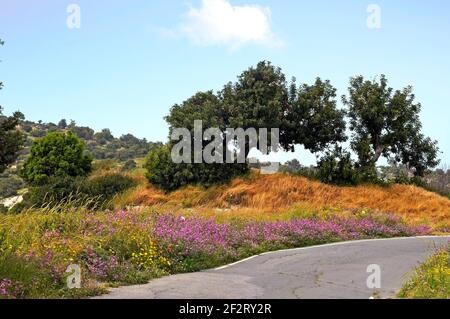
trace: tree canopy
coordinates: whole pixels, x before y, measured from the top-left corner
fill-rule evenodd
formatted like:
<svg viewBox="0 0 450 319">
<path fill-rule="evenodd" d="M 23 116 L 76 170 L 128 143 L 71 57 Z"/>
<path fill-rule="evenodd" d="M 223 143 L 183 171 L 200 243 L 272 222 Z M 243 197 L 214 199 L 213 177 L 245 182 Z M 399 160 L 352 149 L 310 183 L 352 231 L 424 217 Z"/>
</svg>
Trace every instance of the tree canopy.
<svg viewBox="0 0 450 319">
<path fill-rule="evenodd" d="M 3 115 L 2 111 L 4 111 L 0 105 L 0 173 L 4 172 L 8 165 L 12 164 L 16 160 L 23 145 L 25 141 L 25 137 L 17 128 L 21 120 L 25 119 L 24 118 L 23 114 L 19 112 L 15 112 L 12 116 L 8 117 Z M 0 82 L 0 91 L 3 87 L 3 84 L 4 83 Z M 0 38 L 0 46 L 4 44 L 4 43 Z"/>
<path fill-rule="evenodd" d="M 194 121 L 202 120 L 203 131 L 212 128 L 218 128 L 223 132 L 222 141 L 224 150 L 228 149 L 227 136 L 234 138 L 229 129 L 240 128 L 244 130 L 255 129 L 259 140 L 259 129 L 280 129 L 280 142 L 275 145 L 268 135 L 269 152 L 281 146 L 286 150 L 294 150 L 296 144 L 301 144 L 313 151 L 321 151 L 330 144 L 345 140 L 345 128 L 344 113 L 336 107 L 336 91 L 329 82 L 319 79 L 312 85 L 303 84 L 297 88 L 294 80 L 289 86 L 281 70 L 265 60 L 239 74 L 236 82 L 229 82 L 218 92 L 209 91 L 196 93 L 185 101 L 172 107 L 168 116 L 165 118 L 169 125 L 170 136 L 176 128 L 184 128 L 191 132 L 192 146 L 195 142 Z M 190 183 L 198 183 L 205 185 L 226 181 L 234 176 L 246 173 L 248 169 L 247 164 L 226 164 L 226 152 L 222 152 L 223 163 L 206 164 L 202 163 L 194 164 L 186 163 L 176 164 L 171 162 L 169 149 L 177 141 L 173 141 L 167 146 L 151 153 L 147 159 L 148 178 L 153 183 L 169 190 Z M 238 152 L 243 152 L 246 159 L 250 149 L 249 139 L 245 138 L 245 150 L 239 147 Z M 178 181 L 166 182 L 170 174 L 174 178 L 179 177 Z M 203 147 L 211 142 L 208 140 L 202 140 Z"/>
<path fill-rule="evenodd" d="M 0 174 L 7 168 L 7 166 L 15 162 L 19 154 L 19 152 L 22 148 L 24 144 L 25 140 L 24 136 L 17 128 L 21 120 L 25 119 L 24 118 L 23 114 L 19 112 L 15 112 L 12 116 L 8 117 L 3 115 L 1 105 L 0 108 Z"/>
<path fill-rule="evenodd" d="M 85 144 L 71 132 L 62 133 L 60 132 L 49 133 L 43 138 L 36 140 L 31 147 L 30 154 L 23 166 L 21 173 L 22 178 L 29 183 L 36 184 L 43 184 L 51 177 L 69 177 L 86 176 L 91 170 L 92 155 L 85 153 Z"/>
<path fill-rule="evenodd" d="M 337 107 L 336 90 L 329 81 L 317 78 L 313 84 L 297 84 L 294 77 L 289 84 L 280 68 L 274 66 L 269 62 L 263 61 L 241 73 L 235 82 L 229 82 L 217 93 L 212 91 L 198 92 L 180 104 L 174 105 L 165 119 L 168 122 L 171 136 L 175 128 L 186 128 L 191 134 L 191 145 L 195 144 L 194 121 L 201 119 L 204 131 L 209 128 L 218 128 L 223 132 L 222 141 L 224 150 L 228 147 L 226 137 L 230 128 L 255 129 L 257 133 L 259 128 L 278 128 L 280 133 L 279 146 L 286 151 L 294 151 L 296 146 L 300 145 L 314 153 L 324 155 L 318 163 L 320 174 L 327 175 L 327 181 L 350 184 L 376 177 L 376 162 L 383 156 L 412 168 L 417 176 L 423 176 L 426 171 L 439 163 L 437 143 L 424 135 L 421 131 L 422 126 L 419 116 L 421 105 L 417 103 L 410 87 L 395 91 L 389 87 L 386 77 L 382 75 L 378 81 L 367 81 L 361 75 L 350 79 L 349 95 L 341 98 L 346 109 Z M 225 164 L 172 164 L 169 151 L 176 140 L 147 157 L 148 178 L 156 184 L 165 184 L 161 181 L 169 175 L 181 177 L 177 181 L 173 181 L 162 188 L 171 189 L 190 183 L 201 183 L 205 174 L 209 174 L 208 183 L 226 181 L 232 176 L 247 172 L 241 167 L 235 168 Z M 351 154 L 340 144 L 348 139 L 346 118 L 348 119 L 351 133 L 350 147 L 358 157 L 356 164 L 351 158 Z M 245 159 L 251 149 L 247 138 L 245 144 Z M 202 139 L 202 146 L 207 145 L 211 141 Z M 225 159 L 226 151 L 221 155 Z"/>
<path fill-rule="evenodd" d="M 297 87 L 294 79 L 289 86 L 281 69 L 274 66 L 269 62 L 263 61 L 252 67 L 242 73 L 235 83 L 229 82 L 215 95 L 213 91 L 199 92 L 181 104 L 174 105 L 166 118 L 171 132 L 176 128 L 186 128 L 192 131 L 195 120 L 202 120 L 204 129 L 216 127 L 224 131 L 228 128 L 255 128 L 280 129 L 281 146 L 286 150 L 294 150 L 297 143 L 314 152 L 324 150 L 328 145 L 346 140 L 344 112 L 336 107 L 336 89 L 327 81 L 322 81 L 319 77 L 313 85 L 304 84 Z"/>
<path fill-rule="evenodd" d="M 361 75 L 350 79 L 349 96 L 343 96 L 343 102 L 347 108 L 347 113 L 352 134 L 351 143 L 351 148 L 358 156 L 360 168 L 373 171 L 377 162 L 381 156 L 393 159 L 397 162 L 405 164 L 414 169 L 417 176 L 423 176 L 427 169 L 437 166 L 439 162 L 437 158 L 438 152 L 437 142 L 432 140 L 421 133 L 422 126 L 419 115 L 421 110 L 421 104 L 416 102 L 411 85 L 398 91 L 388 86 L 388 80 L 382 74 L 379 80 L 367 81 Z"/>
<path fill-rule="evenodd" d="M 285 125 L 282 131 L 282 143 L 285 150 L 294 150 L 295 145 L 302 145 L 313 153 L 325 150 L 330 145 L 345 141 L 347 139 L 345 134 L 346 126 L 344 118 L 345 112 L 337 108 L 336 97 L 336 90 L 328 80 L 323 81 L 318 77 L 313 85 L 303 84 L 297 88 L 295 84 L 295 80 L 291 83 L 289 97 L 289 106 L 285 114 L 284 123 Z"/>
</svg>

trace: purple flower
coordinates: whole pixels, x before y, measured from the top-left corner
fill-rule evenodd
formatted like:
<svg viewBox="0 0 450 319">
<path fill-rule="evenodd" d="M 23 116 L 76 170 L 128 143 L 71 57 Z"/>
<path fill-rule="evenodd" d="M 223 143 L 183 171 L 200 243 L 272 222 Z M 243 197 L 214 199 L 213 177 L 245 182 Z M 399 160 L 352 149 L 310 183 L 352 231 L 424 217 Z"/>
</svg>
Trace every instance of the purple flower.
<svg viewBox="0 0 450 319">
<path fill-rule="evenodd" d="M 179 217 L 169 214 L 155 216 L 152 232 L 154 238 L 172 247 L 178 248 L 178 252 L 187 255 L 193 253 L 217 254 L 223 252 L 227 252 L 235 255 L 238 248 L 257 247 L 261 245 L 269 245 L 291 247 L 317 243 L 368 238 L 420 235 L 429 233 L 430 229 L 426 227 L 411 227 L 404 224 L 396 217 L 388 215 L 378 219 L 370 215 L 360 218 L 353 217 L 349 218 L 333 217 L 326 220 L 312 219 L 296 219 L 288 221 L 266 222 L 217 223 L 214 219 L 190 218 Z"/>
</svg>

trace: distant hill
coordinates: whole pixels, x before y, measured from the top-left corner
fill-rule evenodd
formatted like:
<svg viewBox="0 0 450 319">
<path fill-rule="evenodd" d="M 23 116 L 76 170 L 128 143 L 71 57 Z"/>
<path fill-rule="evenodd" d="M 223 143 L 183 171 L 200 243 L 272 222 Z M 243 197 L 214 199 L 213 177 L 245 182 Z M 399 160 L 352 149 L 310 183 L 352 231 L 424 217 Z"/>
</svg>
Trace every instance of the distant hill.
<svg viewBox="0 0 450 319">
<path fill-rule="evenodd" d="M 0 199 L 16 195 L 18 190 L 24 187 L 24 184 L 18 175 L 18 169 L 28 155 L 31 146 L 35 139 L 43 137 L 48 133 L 53 132 L 62 132 L 71 131 L 86 143 L 87 150 L 92 154 L 94 160 L 114 160 L 120 162 L 124 162 L 138 158 L 145 157 L 151 149 L 163 144 L 159 142 L 150 142 L 145 139 L 140 139 L 130 134 L 123 135 L 119 137 L 114 137 L 109 129 L 104 129 L 100 132 L 96 132 L 89 127 L 79 126 L 72 120 L 68 125 L 66 120 L 62 119 L 58 124 L 51 123 L 35 122 L 25 120 L 20 124 L 19 129 L 23 131 L 27 136 L 25 147 L 21 152 L 17 162 L 1 175 L 0 173 Z"/>
<path fill-rule="evenodd" d="M 21 155 L 22 160 L 28 153 L 34 139 L 44 137 L 47 133 L 54 132 L 58 132 L 71 131 L 86 143 L 87 149 L 93 156 L 95 160 L 111 159 L 119 161 L 125 161 L 146 156 L 151 149 L 162 144 L 158 142 L 150 142 L 145 139 L 140 139 L 130 134 L 123 135 L 117 138 L 113 136 L 110 130 L 106 128 L 99 132 L 95 132 L 92 128 L 76 125 L 73 121 L 69 124 L 63 119 L 57 124 L 26 121 L 23 121 L 19 128 L 27 135 L 26 146 Z"/>
</svg>

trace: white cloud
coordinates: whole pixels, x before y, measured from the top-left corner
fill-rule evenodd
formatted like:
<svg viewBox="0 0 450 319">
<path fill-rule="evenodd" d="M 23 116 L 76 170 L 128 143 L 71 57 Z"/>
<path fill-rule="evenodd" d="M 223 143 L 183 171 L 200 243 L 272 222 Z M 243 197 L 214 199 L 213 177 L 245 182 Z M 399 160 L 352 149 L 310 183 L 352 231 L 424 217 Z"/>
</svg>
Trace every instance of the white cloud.
<svg viewBox="0 0 450 319">
<path fill-rule="evenodd" d="M 185 16 L 180 28 L 177 33 L 187 37 L 194 43 L 198 45 L 224 45 L 235 49 L 247 43 L 260 44 L 268 46 L 278 46 L 282 43 L 277 39 L 272 30 L 271 23 L 271 13 L 270 8 L 256 5 L 250 5 L 234 6 L 227 0 L 202 0 L 201 6 L 198 8 L 191 7 Z"/>
</svg>

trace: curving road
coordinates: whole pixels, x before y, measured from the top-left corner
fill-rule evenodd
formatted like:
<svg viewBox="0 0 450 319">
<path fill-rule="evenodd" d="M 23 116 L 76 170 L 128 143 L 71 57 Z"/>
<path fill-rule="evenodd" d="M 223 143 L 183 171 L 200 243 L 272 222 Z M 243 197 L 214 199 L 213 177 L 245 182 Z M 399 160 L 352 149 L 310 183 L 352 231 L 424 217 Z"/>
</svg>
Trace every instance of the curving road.
<svg viewBox="0 0 450 319">
<path fill-rule="evenodd" d="M 96 298 L 111 299 L 200 299 L 206 298 L 221 299 L 293 299 L 338 298 L 367 299 L 373 296 L 384 298 L 394 297 L 413 270 L 439 248 L 450 242 L 450 236 L 445 237 L 422 237 L 355 241 L 295 249 L 264 254 L 246 259 L 237 263 L 215 269 L 195 273 L 175 275 L 158 279 L 144 285 L 124 287 L 112 289 L 109 294 Z M 381 272 L 381 289 L 369 289 L 366 284 L 368 276 L 367 267 L 373 264 L 379 265 Z"/>
</svg>

